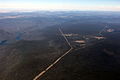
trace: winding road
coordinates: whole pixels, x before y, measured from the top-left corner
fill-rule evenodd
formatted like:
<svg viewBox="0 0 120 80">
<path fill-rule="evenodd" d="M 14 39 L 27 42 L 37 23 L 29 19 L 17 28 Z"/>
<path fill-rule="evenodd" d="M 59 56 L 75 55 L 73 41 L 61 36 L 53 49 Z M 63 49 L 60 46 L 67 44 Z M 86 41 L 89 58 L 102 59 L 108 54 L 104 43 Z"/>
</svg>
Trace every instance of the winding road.
<svg viewBox="0 0 120 80">
<path fill-rule="evenodd" d="M 43 75 L 49 70 L 56 64 L 65 56 L 73 50 L 73 47 L 72 46 L 65 35 L 64 34 L 61 28 L 59 28 L 59 30 L 61 34 L 64 38 L 67 43 L 70 47 L 70 49 L 61 56 L 50 65 L 44 70 L 37 75 L 33 80 L 40 80 Z"/>
</svg>

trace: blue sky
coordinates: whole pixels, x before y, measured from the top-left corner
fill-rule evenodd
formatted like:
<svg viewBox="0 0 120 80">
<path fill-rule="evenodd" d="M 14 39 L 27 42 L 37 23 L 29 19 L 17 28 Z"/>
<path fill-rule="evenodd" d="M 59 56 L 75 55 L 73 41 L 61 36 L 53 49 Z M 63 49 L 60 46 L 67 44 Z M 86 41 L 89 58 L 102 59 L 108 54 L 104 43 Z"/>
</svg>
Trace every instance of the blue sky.
<svg viewBox="0 0 120 80">
<path fill-rule="evenodd" d="M 120 0 L 0 0 L 0 9 L 28 9 L 43 10 L 112 10 L 110 11 L 115 10 L 120 11 Z"/>
</svg>

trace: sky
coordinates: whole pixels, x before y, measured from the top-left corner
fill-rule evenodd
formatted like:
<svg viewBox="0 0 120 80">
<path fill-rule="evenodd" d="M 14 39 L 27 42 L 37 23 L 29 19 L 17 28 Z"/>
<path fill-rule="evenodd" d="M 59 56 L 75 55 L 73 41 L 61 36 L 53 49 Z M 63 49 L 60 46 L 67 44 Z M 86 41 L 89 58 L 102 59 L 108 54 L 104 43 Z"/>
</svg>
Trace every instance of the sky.
<svg viewBox="0 0 120 80">
<path fill-rule="evenodd" d="M 9 10 L 97 10 L 112 11 L 120 11 L 120 0 L 0 0 L 0 11 Z"/>
</svg>

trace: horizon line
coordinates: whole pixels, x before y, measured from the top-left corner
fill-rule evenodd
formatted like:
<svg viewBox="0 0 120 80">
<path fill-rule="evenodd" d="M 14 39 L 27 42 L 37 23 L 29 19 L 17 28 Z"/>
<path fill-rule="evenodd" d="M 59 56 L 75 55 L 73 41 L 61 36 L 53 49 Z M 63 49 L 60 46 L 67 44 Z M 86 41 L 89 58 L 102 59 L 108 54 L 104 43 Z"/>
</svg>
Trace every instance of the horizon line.
<svg viewBox="0 0 120 80">
<path fill-rule="evenodd" d="M 94 10 L 90 9 L 88 10 L 74 9 L 75 10 L 71 9 L 72 10 L 68 9 L 5 9 L 1 8 L 3 9 L 0 8 L 0 13 L 4 13 L 15 12 L 31 12 L 44 11 L 54 11 L 52 12 L 57 11 L 91 11 L 92 12 L 93 11 L 102 12 L 100 11 L 105 12 L 120 12 L 120 10 Z"/>
</svg>

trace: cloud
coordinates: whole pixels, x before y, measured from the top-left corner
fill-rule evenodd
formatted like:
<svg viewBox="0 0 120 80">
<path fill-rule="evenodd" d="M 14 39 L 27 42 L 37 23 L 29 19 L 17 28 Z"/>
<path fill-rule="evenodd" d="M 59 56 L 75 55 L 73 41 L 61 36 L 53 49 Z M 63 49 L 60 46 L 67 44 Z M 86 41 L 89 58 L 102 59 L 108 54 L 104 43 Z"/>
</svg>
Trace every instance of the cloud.
<svg viewBox="0 0 120 80">
<path fill-rule="evenodd" d="M 14 3 L 8 4 L 10 3 L 2 4 L 0 2 L 0 7 L 1 11 L 3 9 L 15 9 L 24 10 L 22 9 L 27 10 L 100 10 L 115 11 L 120 11 L 120 6 L 115 6 L 109 5 L 105 6 L 107 5 L 82 5 L 68 4 L 57 3 L 59 4 L 51 3 L 50 5 L 49 3 L 39 4 L 25 3 Z"/>
</svg>

